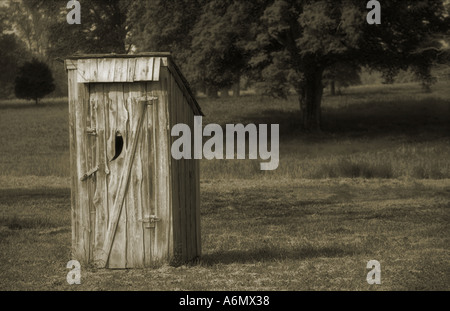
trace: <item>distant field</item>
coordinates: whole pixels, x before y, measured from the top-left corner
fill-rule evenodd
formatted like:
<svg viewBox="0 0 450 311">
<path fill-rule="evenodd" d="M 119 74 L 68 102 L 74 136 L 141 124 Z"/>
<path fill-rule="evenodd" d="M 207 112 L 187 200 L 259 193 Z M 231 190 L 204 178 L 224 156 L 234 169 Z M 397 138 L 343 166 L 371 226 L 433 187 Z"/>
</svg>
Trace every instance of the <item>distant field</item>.
<svg viewBox="0 0 450 311">
<path fill-rule="evenodd" d="M 450 86 L 441 82 L 433 88 L 433 93 L 423 93 L 417 84 L 349 87 L 342 96 L 324 96 L 323 113 L 323 132 L 314 134 L 304 133 L 298 126 L 298 104 L 295 97 L 283 100 L 247 95 L 234 99 L 198 99 L 206 116 L 202 123 L 233 123 L 280 124 L 280 164 L 277 170 L 270 172 L 259 171 L 259 160 L 201 160 L 201 200 L 203 255 L 200 261 L 192 265 L 141 270 L 99 270 L 82 266 L 82 285 L 70 287 L 66 282 L 71 243 L 67 99 L 44 100 L 40 106 L 20 101 L 0 101 L 0 290 L 450 290 L 450 126 Z M 382 270 L 382 286 L 371 286 L 366 283 L 367 262 L 373 259 L 380 261 Z"/>
<path fill-rule="evenodd" d="M 313 179 L 345 177 L 382 178 L 400 178 L 437 179 L 450 178 L 450 162 L 448 158 L 450 151 L 450 84 L 440 83 L 434 87 L 433 93 L 423 93 L 417 84 L 365 86 L 353 87 L 346 90 L 344 95 L 335 97 L 325 96 L 323 106 L 324 131 L 313 135 L 302 132 L 298 125 L 299 107 L 295 96 L 283 101 L 249 94 L 238 99 L 213 100 L 200 97 L 199 101 L 206 116 L 202 124 L 215 123 L 223 125 L 230 123 L 280 124 L 280 166 L 275 172 L 260 172 L 259 160 L 202 160 L 202 179 L 243 178 L 304 178 Z M 37 107 L 33 104 L 16 101 L 0 102 L 0 137 L 1 149 L 0 176 L 69 176 L 68 129 L 67 99 L 51 100 L 43 100 L 43 104 Z"/>
</svg>

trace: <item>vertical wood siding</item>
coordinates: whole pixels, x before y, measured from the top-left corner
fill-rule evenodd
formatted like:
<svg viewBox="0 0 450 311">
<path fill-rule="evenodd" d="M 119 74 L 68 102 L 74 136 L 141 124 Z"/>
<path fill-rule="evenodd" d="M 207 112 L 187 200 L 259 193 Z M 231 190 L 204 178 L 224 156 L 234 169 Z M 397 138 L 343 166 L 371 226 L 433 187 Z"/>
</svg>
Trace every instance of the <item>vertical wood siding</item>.
<svg viewBox="0 0 450 311">
<path fill-rule="evenodd" d="M 95 263 L 111 268 L 140 268 L 166 262 L 179 264 L 193 259 L 201 255 L 200 216 L 199 160 L 174 160 L 171 155 L 171 146 L 176 137 L 171 137 L 171 128 L 178 123 L 185 123 L 194 128 L 194 114 L 191 103 L 186 97 L 184 88 L 180 86 L 180 81 L 167 66 L 167 59 L 156 58 L 141 59 L 128 58 L 120 59 L 80 59 L 68 69 L 69 93 L 69 120 L 71 180 L 72 246 L 72 257 L 83 263 Z M 137 137 L 128 179 L 124 172 L 132 145 Z M 121 135 L 124 145 L 120 156 L 113 160 L 116 153 L 116 140 Z M 124 192 L 124 198 L 119 215 L 114 208 L 118 206 L 117 195 Z M 159 220 L 152 224 L 148 220 L 155 215 Z M 107 245 L 109 239 L 111 247 L 110 253 L 106 255 Z M 150 100 L 150 104 L 144 107 L 144 100 Z M 136 129 L 138 122 L 143 123 Z"/>
</svg>

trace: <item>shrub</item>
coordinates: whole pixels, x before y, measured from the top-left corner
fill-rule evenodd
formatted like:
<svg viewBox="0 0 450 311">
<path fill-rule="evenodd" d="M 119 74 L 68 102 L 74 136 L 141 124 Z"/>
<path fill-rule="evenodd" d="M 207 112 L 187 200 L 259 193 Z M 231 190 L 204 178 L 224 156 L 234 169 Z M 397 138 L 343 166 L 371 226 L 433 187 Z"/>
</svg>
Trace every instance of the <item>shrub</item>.
<svg viewBox="0 0 450 311">
<path fill-rule="evenodd" d="M 15 81 L 15 94 L 17 98 L 28 99 L 33 99 L 37 105 L 40 99 L 54 91 L 55 87 L 53 78 L 52 73 L 50 69 L 47 64 L 36 59 L 34 59 L 30 62 L 26 62 L 23 66 L 19 68 L 19 73 Z"/>
</svg>

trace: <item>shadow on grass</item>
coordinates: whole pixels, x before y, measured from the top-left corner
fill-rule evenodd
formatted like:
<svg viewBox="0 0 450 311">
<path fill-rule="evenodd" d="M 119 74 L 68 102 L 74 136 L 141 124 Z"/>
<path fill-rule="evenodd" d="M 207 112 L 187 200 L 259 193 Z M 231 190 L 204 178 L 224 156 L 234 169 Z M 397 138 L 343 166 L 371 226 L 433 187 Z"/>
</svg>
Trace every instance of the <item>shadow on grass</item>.
<svg viewBox="0 0 450 311">
<path fill-rule="evenodd" d="M 392 135 L 400 135 L 409 137 L 416 141 L 428 141 L 432 138 L 448 137 L 450 130 L 450 102 L 434 98 L 411 101 L 401 100 L 394 102 L 387 102 L 367 101 L 363 103 L 354 103 L 344 107 L 327 107 L 322 110 L 322 132 L 317 134 L 308 133 L 301 129 L 300 114 L 292 111 L 281 111 L 274 109 L 266 109 L 259 112 L 247 115 L 243 120 L 245 124 L 253 123 L 257 125 L 262 124 L 280 124 L 280 139 L 301 138 L 308 140 L 321 140 L 334 139 L 338 136 L 349 137 L 363 137 L 374 138 Z M 420 135 L 425 133 L 428 135 Z"/>
<path fill-rule="evenodd" d="M 306 246 L 289 249 L 272 249 L 267 247 L 263 247 L 256 249 L 246 250 L 217 251 L 210 253 L 204 254 L 201 259 L 201 263 L 208 266 L 219 264 L 230 264 L 237 263 L 241 264 L 258 262 L 287 260 L 297 260 L 318 258 L 322 257 L 329 258 L 338 258 L 348 256 L 352 256 L 359 252 L 359 250 L 353 246 L 329 246 L 321 247 Z"/>
</svg>

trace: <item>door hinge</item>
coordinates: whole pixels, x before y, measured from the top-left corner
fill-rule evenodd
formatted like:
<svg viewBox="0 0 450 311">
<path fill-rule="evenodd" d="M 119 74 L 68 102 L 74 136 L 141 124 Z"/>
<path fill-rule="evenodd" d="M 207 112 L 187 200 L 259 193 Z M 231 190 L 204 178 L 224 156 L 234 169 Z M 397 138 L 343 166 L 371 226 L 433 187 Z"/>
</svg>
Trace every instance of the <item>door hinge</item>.
<svg viewBox="0 0 450 311">
<path fill-rule="evenodd" d="M 81 181 L 85 181 L 86 180 L 94 174 L 99 170 L 99 167 L 97 166 L 86 173 L 81 177 Z"/>
<path fill-rule="evenodd" d="M 145 228 L 155 228 L 155 223 L 161 220 L 161 219 L 156 217 L 155 215 L 150 215 L 152 216 L 147 216 L 143 219 L 139 219 L 139 221 L 144 223 L 145 224 Z"/>
<path fill-rule="evenodd" d="M 88 135 L 97 136 L 97 132 L 95 128 L 88 128 L 87 127 L 86 132 Z"/>
</svg>

